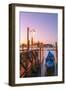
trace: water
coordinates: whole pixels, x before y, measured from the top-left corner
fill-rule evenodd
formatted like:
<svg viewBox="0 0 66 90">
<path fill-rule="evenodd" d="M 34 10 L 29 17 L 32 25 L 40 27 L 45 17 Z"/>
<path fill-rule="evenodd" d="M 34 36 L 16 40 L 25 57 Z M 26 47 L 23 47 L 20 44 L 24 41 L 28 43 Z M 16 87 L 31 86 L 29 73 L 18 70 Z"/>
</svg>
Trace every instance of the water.
<svg viewBox="0 0 66 90">
<path fill-rule="evenodd" d="M 33 63 L 31 63 L 32 65 L 31 65 L 32 68 L 30 70 L 29 72 L 27 72 L 27 78 L 30 72 L 30 77 L 41 77 L 41 76 L 46 76 L 46 72 L 48 76 L 48 72 L 47 72 L 47 69 L 45 64 L 46 63 L 46 57 L 47 57 L 47 55 L 48 55 L 49 51 L 54 55 L 55 58 L 55 67 L 53 73 L 51 74 L 51 76 L 54 76 L 57 75 L 58 72 L 57 71 L 58 71 L 57 65 L 59 65 L 57 64 L 56 51 L 53 50 L 51 50 L 52 48 L 45 48 L 43 49 L 43 48 L 41 49 L 41 59 L 40 59 L 40 49 L 37 50 L 37 48 L 35 50 L 37 50 L 38 53 L 38 58 L 36 59 L 35 58 L 33 59 L 35 61 L 36 60 L 37 61 L 37 68 L 35 62 L 34 62 L 34 64 Z M 36 57 L 35 52 L 33 52 Z M 32 53 L 30 59 L 32 58 Z M 28 65 L 29 63 L 27 63 L 27 66 L 30 66 Z M 25 58 L 27 60 L 27 58 Z M 29 62 L 30 60 L 28 60 Z M 42 62 L 40 63 L 40 62 Z M 34 50 L 34 49 L 33 49 Z M 28 53 L 28 52 L 27 52 Z M 28 55 L 29 55 L 29 54 Z M 40 61 L 40 62 L 39 62 Z M 38 62 L 39 62 L 39 63 Z M 34 67 L 33 67 L 34 66 Z"/>
</svg>

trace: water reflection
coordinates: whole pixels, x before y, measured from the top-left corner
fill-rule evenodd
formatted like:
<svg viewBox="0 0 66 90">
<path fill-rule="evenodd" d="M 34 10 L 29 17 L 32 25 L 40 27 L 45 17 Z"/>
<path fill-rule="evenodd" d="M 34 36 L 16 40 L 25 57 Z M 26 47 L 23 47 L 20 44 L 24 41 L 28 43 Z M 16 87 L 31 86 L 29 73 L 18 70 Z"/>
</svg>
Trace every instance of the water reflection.
<svg viewBox="0 0 66 90">
<path fill-rule="evenodd" d="M 24 53 L 24 51 L 19 55 L 21 55 L 20 58 L 20 77 L 34 77 L 49 76 L 56 76 L 58 73 L 58 62 L 56 61 L 58 61 L 56 57 L 56 52 L 52 50 L 51 51 L 51 47 L 48 51 L 48 47 L 47 49 L 43 48 L 45 49 L 41 49 L 41 52 L 40 49 L 30 50 L 29 52 L 25 51 Z"/>
</svg>

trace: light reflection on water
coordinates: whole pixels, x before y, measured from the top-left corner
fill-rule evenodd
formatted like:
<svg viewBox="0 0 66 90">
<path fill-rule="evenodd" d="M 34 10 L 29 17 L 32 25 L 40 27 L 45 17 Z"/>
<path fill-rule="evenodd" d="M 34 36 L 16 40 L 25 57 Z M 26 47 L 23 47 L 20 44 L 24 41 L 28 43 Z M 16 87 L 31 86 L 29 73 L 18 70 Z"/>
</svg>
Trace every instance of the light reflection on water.
<svg viewBox="0 0 66 90">
<path fill-rule="evenodd" d="M 57 71 L 58 71 L 57 64 L 56 64 L 57 58 L 56 58 L 56 51 L 53 50 L 51 50 L 52 48 L 43 48 L 43 49 L 41 49 L 41 59 L 40 59 L 40 48 L 38 49 L 38 59 L 37 59 L 37 62 L 38 60 L 41 60 L 41 63 L 38 64 L 38 66 L 39 67 L 35 73 L 34 70 L 31 69 L 32 70 L 32 74 L 30 70 L 29 72 L 32 78 L 33 76 L 46 76 L 46 73 L 48 73 L 46 69 L 45 62 L 46 62 L 46 58 L 47 58 L 48 54 L 49 53 L 49 50 L 54 56 L 55 57 L 55 68 L 54 68 L 54 74 L 51 75 L 54 76 L 57 75 Z M 36 50 L 36 48 L 33 49 L 33 50 Z M 24 50 L 25 52 L 26 50 Z M 41 65 L 39 66 L 39 64 Z M 27 73 L 27 74 L 29 74 Z M 31 51 L 31 50 L 30 50 Z M 34 52 L 35 53 L 35 52 Z M 30 57 L 31 58 L 31 57 Z M 35 66 L 35 65 L 34 65 Z M 36 67 L 35 67 L 36 68 Z"/>
</svg>

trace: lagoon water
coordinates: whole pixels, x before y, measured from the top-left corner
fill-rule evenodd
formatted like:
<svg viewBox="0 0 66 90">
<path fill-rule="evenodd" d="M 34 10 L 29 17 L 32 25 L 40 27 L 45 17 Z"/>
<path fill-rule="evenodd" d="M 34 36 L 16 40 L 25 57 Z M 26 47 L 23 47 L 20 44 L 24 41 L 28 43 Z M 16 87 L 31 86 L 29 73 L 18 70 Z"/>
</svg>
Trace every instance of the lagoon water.
<svg viewBox="0 0 66 90">
<path fill-rule="evenodd" d="M 47 68 L 45 63 L 46 63 L 46 58 L 47 58 L 48 54 L 49 53 L 49 50 L 54 56 L 55 57 L 55 66 L 54 66 L 53 72 L 52 71 L 50 71 L 52 73 L 51 76 L 56 76 L 58 73 L 57 71 L 58 71 L 58 63 L 57 64 L 56 51 L 52 50 L 52 48 L 43 48 L 43 49 L 41 49 L 41 58 L 40 58 L 40 49 L 38 49 L 38 59 L 35 60 L 37 61 L 38 69 L 35 67 L 36 66 L 34 62 L 34 66 L 33 69 L 31 68 L 32 66 L 30 67 L 31 69 L 30 70 L 29 72 L 27 72 L 27 78 L 30 72 L 30 77 L 44 77 L 44 76 L 48 76 L 48 71 L 47 71 Z M 39 61 L 41 61 L 41 63 Z M 38 61 L 38 60 L 40 60 Z M 36 70 L 34 71 L 34 70 Z M 26 50 L 25 50 L 26 51 Z M 31 54 L 32 55 L 32 54 Z M 27 59 L 26 60 L 27 60 Z M 39 63 L 38 63 L 39 62 Z M 28 63 L 29 64 L 29 63 Z M 32 64 L 33 65 L 33 64 Z M 25 74 L 26 74 L 26 73 Z M 47 75 L 46 75 L 47 74 Z"/>
</svg>

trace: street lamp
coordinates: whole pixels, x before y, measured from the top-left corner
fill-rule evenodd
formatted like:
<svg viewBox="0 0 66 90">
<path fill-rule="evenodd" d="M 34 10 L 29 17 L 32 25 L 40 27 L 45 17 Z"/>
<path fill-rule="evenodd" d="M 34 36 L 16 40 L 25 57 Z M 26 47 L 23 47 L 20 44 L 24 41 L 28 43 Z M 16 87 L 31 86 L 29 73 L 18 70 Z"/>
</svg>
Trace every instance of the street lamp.
<svg viewBox="0 0 66 90">
<path fill-rule="evenodd" d="M 35 30 L 34 29 L 30 30 L 28 26 L 27 29 L 27 48 L 29 51 L 30 43 L 29 37 L 31 36 L 31 46 L 33 47 L 34 42 Z"/>
<path fill-rule="evenodd" d="M 31 44 L 33 47 L 34 42 L 35 30 L 33 29 L 29 32 L 31 32 Z"/>
</svg>

